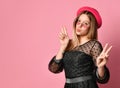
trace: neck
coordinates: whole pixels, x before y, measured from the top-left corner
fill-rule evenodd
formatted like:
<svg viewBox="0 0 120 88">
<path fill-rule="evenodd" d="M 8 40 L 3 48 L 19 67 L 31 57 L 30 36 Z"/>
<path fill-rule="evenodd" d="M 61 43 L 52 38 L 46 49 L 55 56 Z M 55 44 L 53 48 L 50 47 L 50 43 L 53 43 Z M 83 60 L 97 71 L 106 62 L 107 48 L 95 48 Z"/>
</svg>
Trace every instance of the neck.
<svg viewBox="0 0 120 88">
<path fill-rule="evenodd" d="M 87 38 L 87 36 L 80 36 L 79 39 L 79 45 L 85 44 L 84 43 L 89 41 L 90 39 Z"/>
</svg>

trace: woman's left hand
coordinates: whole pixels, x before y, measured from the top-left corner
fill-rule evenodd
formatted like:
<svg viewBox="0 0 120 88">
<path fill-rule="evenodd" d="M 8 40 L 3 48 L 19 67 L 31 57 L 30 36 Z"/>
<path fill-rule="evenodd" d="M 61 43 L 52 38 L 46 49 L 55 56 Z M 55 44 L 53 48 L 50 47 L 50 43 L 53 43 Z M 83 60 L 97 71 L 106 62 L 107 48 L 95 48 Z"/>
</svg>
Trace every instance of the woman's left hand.
<svg viewBox="0 0 120 88">
<path fill-rule="evenodd" d="M 96 62 L 98 68 L 104 67 L 106 64 L 108 60 L 109 54 L 108 54 L 110 51 L 112 47 L 111 45 L 107 50 L 108 44 L 106 44 L 104 48 L 103 49 L 103 50 L 99 56 L 97 57 Z"/>
</svg>

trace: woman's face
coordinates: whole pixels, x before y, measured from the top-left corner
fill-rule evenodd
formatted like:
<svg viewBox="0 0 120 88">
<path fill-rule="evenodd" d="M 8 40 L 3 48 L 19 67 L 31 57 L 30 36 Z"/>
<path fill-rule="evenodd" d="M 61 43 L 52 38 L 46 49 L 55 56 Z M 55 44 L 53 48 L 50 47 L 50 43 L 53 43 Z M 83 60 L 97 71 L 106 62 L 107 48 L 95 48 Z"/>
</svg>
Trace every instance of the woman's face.
<svg viewBox="0 0 120 88">
<path fill-rule="evenodd" d="M 81 14 L 78 19 L 77 23 L 76 24 L 76 34 L 82 36 L 86 36 L 88 33 L 90 26 L 90 21 L 89 17 L 85 14 Z"/>
</svg>

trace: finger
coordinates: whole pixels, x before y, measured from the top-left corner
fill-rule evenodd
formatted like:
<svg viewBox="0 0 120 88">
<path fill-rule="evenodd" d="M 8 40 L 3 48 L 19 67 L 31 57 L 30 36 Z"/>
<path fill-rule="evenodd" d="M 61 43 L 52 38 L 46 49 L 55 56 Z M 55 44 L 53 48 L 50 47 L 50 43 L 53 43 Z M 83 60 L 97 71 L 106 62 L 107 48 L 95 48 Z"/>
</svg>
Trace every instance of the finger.
<svg viewBox="0 0 120 88">
<path fill-rule="evenodd" d="M 64 38 L 65 36 L 64 29 L 62 27 L 61 29 L 60 36 L 61 34 Z"/>
<path fill-rule="evenodd" d="M 61 32 L 60 31 L 59 37 L 63 39 L 65 37 L 63 33 Z"/>
<path fill-rule="evenodd" d="M 63 30 L 64 28 L 64 32 L 67 36 L 68 35 L 66 27 L 64 25 Z"/>
<path fill-rule="evenodd" d="M 64 37 L 61 35 L 59 35 L 59 37 L 62 41 Z"/>
<path fill-rule="evenodd" d="M 61 31 L 59 35 L 64 36 L 64 35 Z"/>
<path fill-rule="evenodd" d="M 111 51 L 112 47 L 113 46 L 110 46 L 105 53 L 107 56 L 110 51 Z"/>
<path fill-rule="evenodd" d="M 108 59 L 109 55 L 105 55 L 105 58 Z"/>
<path fill-rule="evenodd" d="M 105 52 L 107 49 L 108 43 L 106 43 L 105 47 L 103 49 L 102 53 L 106 53 Z"/>
<path fill-rule="evenodd" d="M 60 37 L 58 38 L 62 40 L 62 38 L 60 35 L 57 37 Z"/>
<path fill-rule="evenodd" d="M 63 26 L 61 29 L 61 33 L 64 34 L 65 34 Z"/>
<path fill-rule="evenodd" d="M 105 58 L 105 55 L 101 55 L 101 57 L 100 55 L 98 59 L 102 59 Z"/>
</svg>

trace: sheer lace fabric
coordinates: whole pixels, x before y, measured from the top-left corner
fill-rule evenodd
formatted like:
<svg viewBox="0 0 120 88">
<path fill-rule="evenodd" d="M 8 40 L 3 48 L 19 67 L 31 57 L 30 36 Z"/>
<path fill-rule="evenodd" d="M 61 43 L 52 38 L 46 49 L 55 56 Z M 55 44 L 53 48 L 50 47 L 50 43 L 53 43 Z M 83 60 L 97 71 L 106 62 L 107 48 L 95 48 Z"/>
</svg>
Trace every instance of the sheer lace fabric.
<svg viewBox="0 0 120 88">
<path fill-rule="evenodd" d="M 81 51 L 93 57 L 93 61 L 96 61 L 96 59 L 100 54 L 103 48 L 102 47 L 101 43 L 99 41 L 91 40 L 87 42 L 82 45 L 75 47 L 74 50 Z"/>
</svg>

